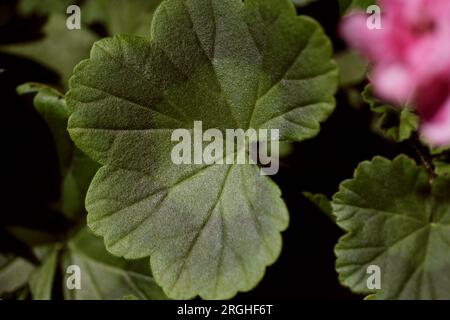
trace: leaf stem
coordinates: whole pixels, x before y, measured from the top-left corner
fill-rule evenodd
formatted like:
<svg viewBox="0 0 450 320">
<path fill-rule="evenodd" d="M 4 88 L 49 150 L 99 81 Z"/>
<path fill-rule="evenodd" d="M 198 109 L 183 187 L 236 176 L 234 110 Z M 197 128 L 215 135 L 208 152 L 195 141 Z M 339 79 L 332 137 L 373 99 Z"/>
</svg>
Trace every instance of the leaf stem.
<svg viewBox="0 0 450 320">
<path fill-rule="evenodd" d="M 422 151 L 421 149 L 423 149 L 418 137 L 416 133 L 413 133 L 410 139 L 409 140 L 413 148 L 417 154 L 422 164 L 426 169 L 428 173 L 429 177 L 429 182 L 431 185 L 436 177 L 433 164 L 432 165 L 432 161 L 429 156 L 429 155 Z"/>
</svg>

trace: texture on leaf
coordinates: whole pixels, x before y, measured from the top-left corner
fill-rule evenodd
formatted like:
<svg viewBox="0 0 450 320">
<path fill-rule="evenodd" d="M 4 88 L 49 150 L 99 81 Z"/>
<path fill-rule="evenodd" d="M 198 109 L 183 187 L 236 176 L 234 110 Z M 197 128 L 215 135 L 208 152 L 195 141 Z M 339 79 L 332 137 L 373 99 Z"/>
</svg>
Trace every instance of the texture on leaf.
<svg viewBox="0 0 450 320">
<path fill-rule="evenodd" d="M 170 156 L 174 143 L 169 140 L 173 129 L 184 128 L 191 130 L 195 121 L 203 121 L 203 129 L 264 128 L 280 130 L 280 140 L 300 141 L 314 136 L 320 131 L 320 125 L 333 111 L 337 76 L 330 43 L 319 25 L 309 17 L 297 17 L 293 4 L 287 0 L 186 0 L 167 0 L 160 5 L 153 18 L 151 41 L 135 36 L 118 36 L 97 42 L 92 49 L 90 59 L 82 62 L 76 67 L 67 96 L 67 102 L 70 109 L 69 132 L 78 147 L 103 165 L 93 180 L 87 196 L 88 224 L 95 233 L 104 237 L 107 249 L 116 255 L 128 258 L 149 257 L 154 277 L 168 295 L 174 298 L 191 298 L 198 295 L 204 298 L 230 298 L 238 292 L 252 289 L 262 277 L 266 267 L 275 261 L 281 250 L 281 232 L 288 226 L 288 214 L 278 188 L 267 176 L 261 176 L 257 165 L 173 165 Z"/>
<path fill-rule="evenodd" d="M 339 226 L 348 232 L 339 241 L 335 248 L 337 259 L 336 266 L 341 283 L 360 293 L 373 293 L 376 299 L 450 299 L 450 293 L 450 217 L 450 179 L 438 175 L 431 185 L 427 171 L 405 156 L 400 156 L 392 161 L 379 157 L 374 158 L 371 162 L 363 162 L 356 171 L 353 179 L 343 182 L 338 193 L 333 198 L 333 208 Z M 381 270 L 381 289 L 372 291 L 367 288 L 367 279 L 369 275 L 366 271 L 369 265 L 378 265 Z"/>
</svg>

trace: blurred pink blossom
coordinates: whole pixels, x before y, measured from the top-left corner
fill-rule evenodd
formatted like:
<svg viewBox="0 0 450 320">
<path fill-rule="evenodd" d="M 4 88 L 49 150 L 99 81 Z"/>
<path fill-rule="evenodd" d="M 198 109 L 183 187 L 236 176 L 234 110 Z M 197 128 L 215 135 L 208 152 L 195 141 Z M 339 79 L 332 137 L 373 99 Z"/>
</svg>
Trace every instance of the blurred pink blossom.
<svg viewBox="0 0 450 320">
<path fill-rule="evenodd" d="M 380 98 L 393 103 L 403 105 L 407 103 L 414 104 L 421 119 L 421 131 L 426 141 L 434 145 L 445 145 L 450 144 L 450 0 L 379 0 L 382 13 L 381 20 L 382 29 L 368 29 L 367 24 L 368 15 L 363 12 L 355 11 L 344 19 L 341 25 L 341 34 L 351 47 L 368 57 L 373 64 L 371 79 L 375 92 Z"/>
</svg>

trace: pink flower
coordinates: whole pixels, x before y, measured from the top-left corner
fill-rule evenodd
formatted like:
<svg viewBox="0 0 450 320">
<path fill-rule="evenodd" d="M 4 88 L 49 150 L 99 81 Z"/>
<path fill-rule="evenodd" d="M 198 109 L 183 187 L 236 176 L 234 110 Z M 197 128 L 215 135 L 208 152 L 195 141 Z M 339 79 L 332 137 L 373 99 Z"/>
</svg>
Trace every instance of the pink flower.
<svg viewBox="0 0 450 320">
<path fill-rule="evenodd" d="M 371 79 L 377 96 L 387 101 L 400 105 L 408 103 L 414 104 L 422 120 L 421 131 L 425 139 L 430 143 L 436 145 L 450 145 L 450 0 L 380 0 L 379 3 L 382 11 L 381 22 L 382 29 L 368 29 L 367 24 L 367 15 L 363 12 L 354 12 L 343 20 L 341 27 L 341 34 L 350 46 L 368 57 L 373 64 Z"/>
</svg>

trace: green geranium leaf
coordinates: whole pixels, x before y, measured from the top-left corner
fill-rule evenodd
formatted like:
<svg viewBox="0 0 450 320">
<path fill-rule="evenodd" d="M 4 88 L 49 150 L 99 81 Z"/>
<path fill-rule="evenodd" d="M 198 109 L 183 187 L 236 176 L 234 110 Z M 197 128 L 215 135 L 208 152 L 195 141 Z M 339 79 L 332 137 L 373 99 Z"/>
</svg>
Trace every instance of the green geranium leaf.
<svg viewBox="0 0 450 320">
<path fill-rule="evenodd" d="M 95 173 L 100 166 L 82 153 L 79 149 L 75 147 L 67 132 L 68 110 L 64 96 L 56 90 L 45 85 L 37 83 L 27 83 L 17 87 L 17 92 L 22 95 L 27 94 L 35 94 L 33 102 L 35 108 L 46 122 L 51 132 L 54 139 L 58 155 L 60 166 L 60 171 L 63 178 L 63 182 L 61 192 L 61 210 L 68 218 L 77 218 L 84 210 L 84 202 L 86 193 L 89 185 Z"/>
<path fill-rule="evenodd" d="M 336 267 L 341 283 L 360 293 L 372 293 L 376 299 L 450 299 L 450 232 L 450 179 L 438 175 L 431 185 L 427 171 L 405 156 L 400 156 L 392 161 L 379 157 L 374 158 L 371 162 L 363 162 L 356 171 L 353 179 L 344 182 L 333 199 L 333 208 L 339 226 L 349 233 L 341 238 L 335 248 L 337 258 Z M 367 268 L 371 265 L 379 266 L 381 273 L 381 290 L 369 290 L 367 284 L 368 275 Z"/>
<path fill-rule="evenodd" d="M 55 273 L 57 268 L 58 258 L 59 246 L 47 246 L 35 249 L 42 258 L 42 263 L 31 275 L 29 282 L 30 290 L 32 294 L 34 300 L 50 300 L 52 295 L 52 291 L 55 277 Z"/>
<path fill-rule="evenodd" d="M 88 24 L 97 23 L 103 23 L 105 26 L 109 35 L 124 34 L 134 34 L 142 36 L 149 36 L 150 32 L 149 32 L 153 14 L 155 10 L 161 2 L 163 0 L 89 0 L 82 6 L 83 18 L 84 23 Z"/>
<path fill-rule="evenodd" d="M 71 265 L 76 265 L 80 267 L 81 275 L 81 288 L 70 290 L 65 286 L 68 274 L 64 282 L 64 293 L 65 299 L 89 300 L 104 299 L 109 300 L 132 296 L 144 300 L 167 299 L 162 290 L 157 285 L 150 273 L 147 259 L 134 261 L 128 261 L 113 256 L 106 251 L 102 240 L 94 236 L 85 228 L 80 231 L 68 244 L 68 248 L 65 254 L 63 265 L 63 272 L 66 273 L 67 267 Z"/>
<path fill-rule="evenodd" d="M 62 13 L 51 15 L 43 30 L 45 37 L 41 39 L 31 42 L 5 45 L 0 45 L 0 52 L 22 56 L 37 62 L 60 74 L 62 84 L 66 85 L 75 65 L 81 60 L 88 57 L 89 53 L 89 49 L 98 38 L 94 33 L 85 28 L 78 30 L 68 30 L 66 24 L 66 16 Z"/>
<path fill-rule="evenodd" d="M 197 295 L 207 299 L 230 298 L 238 292 L 252 289 L 262 277 L 266 267 L 275 261 L 281 250 L 281 232 L 288 226 L 288 213 L 277 186 L 267 176 L 261 176 L 257 165 L 173 165 L 170 156 L 174 143 L 170 141 L 172 130 L 179 128 L 192 129 L 194 121 L 203 121 L 203 129 L 216 128 L 223 132 L 227 129 L 280 129 L 280 140 L 303 140 L 314 136 L 320 131 L 320 125 L 334 109 L 334 95 L 337 85 L 337 69 L 331 58 L 332 49 L 329 41 L 318 24 L 310 18 L 297 16 L 293 4 L 287 0 L 229 0 L 167 0 L 160 5 L 153 18 L 151 42 L 136 36 L 120 36 L 97 42 L 92 49 L 90 59 L 79 64 L 71 81 L 67 100 L 70 110 L 69 131 L 77 146 L 103 165 L 91 184 L 87 198 L 88 224 L 95 233 L 104 237 L 108 251 L 127 258 L 140 258 L 149 256 L 154 277 L 170 298 L 191 298 Z"/>
<path fill-rule="evenodd" d="M 370 5 L 374 5 L 378 1 L 374 0 L 339 0 L 339 6 L 341 15 L 343 15 L 348 12 L 354 9 L 360 9 L 365 11 Z"/>
<path fill-rule="evenodd" d="M 370 105 L 371 109 L 376 115 L 374 124 L 375 130 L 389 139 L 399 142 L 409 139 L 412 133 L 418 129 L 419 125 L 419 118 L 409 107 L 405 106 L 400 109 L 388 104 L 382 102 L 375 98 L 371 85 L 367 85 L 362 94 L 364 100 Z"/>
</svg>

